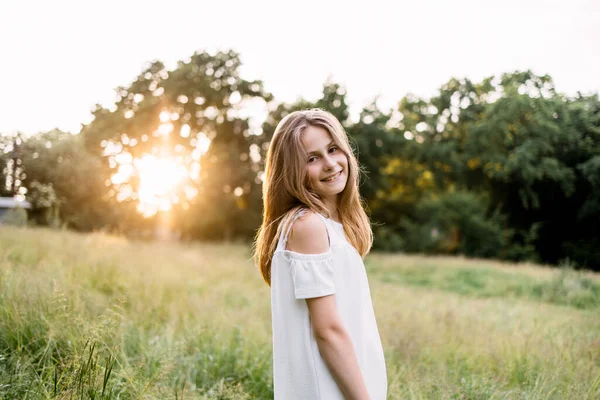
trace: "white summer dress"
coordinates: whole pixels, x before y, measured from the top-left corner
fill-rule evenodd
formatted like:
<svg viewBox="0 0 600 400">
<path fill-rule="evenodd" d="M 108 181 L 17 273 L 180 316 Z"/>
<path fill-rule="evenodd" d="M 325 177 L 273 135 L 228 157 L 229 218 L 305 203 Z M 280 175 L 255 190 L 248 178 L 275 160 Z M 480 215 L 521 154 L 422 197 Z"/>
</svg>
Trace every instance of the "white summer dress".
<svg viewBox="0 0 600 400">
<path fill-rule="evenodd" d="M 343 395 L 321 355 L 314 336 L 305 299 L 335 294 L 337 310 L 350 337 L 369 393 L 372 400 L 385 400 L 387 393 L 387 377 L 383 350 L 374 313 L 366 271 L 361 256 L 346 238 L 342 224 L 317 214 L 325 224 L 330 242 L 330 250 L 321 254 L 302 254 L 285 249 L 290 228 L 282 229 L 277 248 L 272 258 L 271 273 L 271 298 L 272 314 L 274 393 L 275 400 L 344 400 Z M 296 215 L 287 226 L 292 227 Z"/>
</svg>

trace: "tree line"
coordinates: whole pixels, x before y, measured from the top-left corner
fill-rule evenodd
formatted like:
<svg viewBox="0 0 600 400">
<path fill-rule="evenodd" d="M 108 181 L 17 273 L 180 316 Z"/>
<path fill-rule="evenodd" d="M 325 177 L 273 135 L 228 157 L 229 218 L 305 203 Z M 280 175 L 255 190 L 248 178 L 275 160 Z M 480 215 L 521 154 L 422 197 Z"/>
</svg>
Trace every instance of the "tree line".
<svg viewBox="0 0 600 400">
<path fill-rule="evenodd" d="M 252 240 L 261 220 L 261 181 L 266 151 L 278 120 L 296 109 L 319 107 L 332 112 L 344 124 L 362 166 L 361 194 L 373 223 L 376 250 L 452 254 L 516 261 L 533 261 L 600 270 L 600 99 L 597 93 L 568 97 L 556 91 L 550 75 L 538 76 L 530 71 L 515 71 L 474 82 L 467 78 L 448 80 L 429 100 L 406 94 L 392 110 L 381 110 L 374 101 L 363 109 L 357 121 L 351 121 L 344 86 L 330 80 L 324 83 L 321 97 L 314 102 L 301 99 L 292 104 L 277 102 L 260 81 L 248 81 L 239 76 L 240 58 L 235 51 L 213 53 L 197 52 L 169 71 L 161 61 L 151 62 L 129 86 L 116 88 L 117 100 L 111 107 L 95 106 L 92 121 L 75 134 L 54 130 L 32 135 L 0 135 L 0 163 L 3 175 L 2 196 L 22 195 L 33 204 L 28 213 L 32 224 L 65 227 L 81 231 L 103 230 L 135 237 L 148 237 L 165 218 L 163 211 L 146 217 L 139 210 L 142 183 L 133 162 L 148 154 L 173 160 L 190 172 L 173 183 L 168 225 L 184 240 Z M 251 126 L 247 113 L 248 103 L 265 103 L 269 114 L 261 127 Z M 118 171 L 125 179 L 114 178 Z"/>
</svg>

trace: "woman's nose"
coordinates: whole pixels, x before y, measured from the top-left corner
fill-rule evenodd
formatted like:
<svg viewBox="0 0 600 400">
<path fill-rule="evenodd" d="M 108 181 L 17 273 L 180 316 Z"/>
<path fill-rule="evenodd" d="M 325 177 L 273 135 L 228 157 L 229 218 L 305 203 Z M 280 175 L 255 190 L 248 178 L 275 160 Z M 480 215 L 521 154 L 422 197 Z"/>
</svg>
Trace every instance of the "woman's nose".
<svg viewBox="0 0 600 400">
<path fill-rule="evenodd" d="M 324 159 L 324 168 L 328 170 L 334 167 L 335 167 L 335 162 L 332 157 L 329 156 L 329 155 L 325 155 L 323 161 Z"/>
</svg>

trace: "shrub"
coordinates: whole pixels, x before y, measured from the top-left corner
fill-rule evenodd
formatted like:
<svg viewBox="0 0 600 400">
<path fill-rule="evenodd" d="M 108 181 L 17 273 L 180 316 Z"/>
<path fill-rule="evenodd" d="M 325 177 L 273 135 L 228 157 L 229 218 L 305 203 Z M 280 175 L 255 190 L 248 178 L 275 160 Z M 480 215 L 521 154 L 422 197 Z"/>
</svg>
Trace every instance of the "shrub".
<svg viewBox="0 0 600 400">
<path fill-rule="evenodd" d="M 437 198 L 431 198 L 420 203 L 416 208 L 416 221 L 406 219 L 402 221 L 402 226 L 405 233 L 405 245 L 407 251 L 416 252 L 453 254 L 457 253 L 475 257 L 493 257 L 498 255 L 505 241 L 505 233 L 502 227 L 502 217 L 498 212 L 487 213 L 487 200 L 471 192 L 454 192 L 444 194 Z"/>
</svg>

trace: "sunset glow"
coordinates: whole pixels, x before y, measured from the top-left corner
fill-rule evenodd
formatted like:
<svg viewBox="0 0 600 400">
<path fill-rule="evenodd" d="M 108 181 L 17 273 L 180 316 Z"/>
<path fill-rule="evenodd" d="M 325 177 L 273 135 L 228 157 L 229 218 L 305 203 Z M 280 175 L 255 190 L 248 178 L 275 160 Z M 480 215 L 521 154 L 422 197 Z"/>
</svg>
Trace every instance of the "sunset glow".
<svg viewBox="0 0 600 400">
<path fill-rule="evenodd" d="M 182 201 L 186 202 L 194 198 L 197 194 L 197 189 L 186 184 L 187 180 L 197 181 L 199 177 L 200 165 L 197 161 L 192 162 L 189 168 L 184 165 L 180 158 L 166 157 L 160 157 L 150 154 L 146 154 L 139 158 L 132 159 L 131 154 L 126 151 L 117 155 L 114 159 L 114 166 L 118 171 L 111 176 L 110 182 L 117 189 L 116 200 L 120 202 L 130 199 L 138 200 L 137 210 L 146 217 L 150 217 L 160 211 L 170 211 L 173 205 Z M 136 193 L 129 182 L 136 175 L 139 179 L 139 187 Z M 180 199 L 178 193 L 184 193 L 184 199 Z"/>
<path fill-rule="evenodd" d="M 165 159 L 157 158 L 152 155 L 145 155 L 143 158 L 134 160 L 134 164 L 140 179 L 140 184 L 138 194 L 139 203 L 138 210 L 145 216 L 150 216 L 159 211 L 170 211 L 172 204 L 176 203 L 180 200 L 175 196 L 176 187 L 183 181 L 187 174 L 187 169 L 183 165 L 176 162 L 172 159 Z"/>
<path fill-rule="evenodd" d="M 209 136 L 204 132 L 193 132 L 189 124 L 183 124 L 179 130 L 179 135 L 183 138 L 190 138 L 191 151 L 187 152 L 186 146 L 179 144 L 172 147 L 168 144 L 171 135 L 175 134 L 172 122 L 179 118 L 179 114 L 170 112 L 166 108 L 157 115 L 159 123 L 152 136 L 165 140 L 165 145 L 154 146 L 149 153 L 134 156 L 129 148 L 137 145 L 137 139 L 129 137 L 126 133 L 122 133 L 118 140 L 106 140 L 101 143 L 104 156 L 108 157 L 109 167 L 115 170 L 106 185 L 113 187 L 115 199 L 119 202 L 131 200 L 138 201 L 137 210 L 146 217 L 150 217 L 159 212 L 169 212 L 174 204 L 180 204 L 185 210 L 189 205 L 189 201 L 196 197 L 198 190 L 194 184 L 199 182 L 201 168 L 200 159 L 209 150 L 211 143 Z M 142 135 L 140 139 L 143 143 L 149 140 L 149 135 Z M 133 182 L 136 177 L 138 185 L 135 189 Z"/>
</svg>

